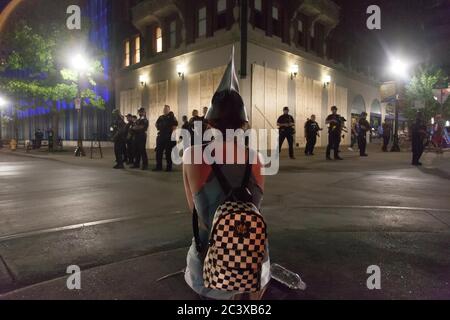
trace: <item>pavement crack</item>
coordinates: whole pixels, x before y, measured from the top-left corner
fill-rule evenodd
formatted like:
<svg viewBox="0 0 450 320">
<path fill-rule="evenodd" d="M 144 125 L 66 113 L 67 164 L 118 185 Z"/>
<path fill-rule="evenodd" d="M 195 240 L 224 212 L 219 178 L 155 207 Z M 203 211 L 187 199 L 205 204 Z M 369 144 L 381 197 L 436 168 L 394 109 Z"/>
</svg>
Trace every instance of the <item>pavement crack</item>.
<svg viewBox="0 0 450 320">
<path fill-rule="evenodd" d="M 428 210 L 425 211 L 425 212 L 436 220 L 440 222 L 450 228 L 450 225 L 442 219 L 432 213 Z"/>
<path fill-rule="evenodd" d="M 15 283 L 17 279 L 16 278 L 14 274 L 6 262 L 4 258 L 0 255 L 0 262 L 4 265 L 5 269 L 7 272 L 7 273 L 12 280 L 14 284 Z"/>
</svg>

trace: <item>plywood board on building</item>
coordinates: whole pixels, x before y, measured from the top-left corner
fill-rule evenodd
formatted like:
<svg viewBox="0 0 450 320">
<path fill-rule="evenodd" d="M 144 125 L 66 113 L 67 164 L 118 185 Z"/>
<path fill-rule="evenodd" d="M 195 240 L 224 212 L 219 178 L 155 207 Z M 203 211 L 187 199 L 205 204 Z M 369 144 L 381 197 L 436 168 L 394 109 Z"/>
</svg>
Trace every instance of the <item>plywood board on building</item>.
<svg viewBox="0 0 450 320">
<path fill-rule="evenodd" d="M 264 67 L 254 64 L 252 67 L 252 101 L 251 120 L 250 124 L 252 128 L 265 128 L 265 120 L 264 116 L 265 110 L 265 95 L 263 94 L 264 90 L 265 75 L 265 71 Z"/>
<path fill-rule="evenodd" d="M 200 73 L 196 73 L 198 74 L 193 74 L 188 76 L 187 78 L 188 84 L 188 110 L 189 116 L 191 115 L 193 110 L 196 109 L 198 110 L 200 106 Z"/>
</svg>

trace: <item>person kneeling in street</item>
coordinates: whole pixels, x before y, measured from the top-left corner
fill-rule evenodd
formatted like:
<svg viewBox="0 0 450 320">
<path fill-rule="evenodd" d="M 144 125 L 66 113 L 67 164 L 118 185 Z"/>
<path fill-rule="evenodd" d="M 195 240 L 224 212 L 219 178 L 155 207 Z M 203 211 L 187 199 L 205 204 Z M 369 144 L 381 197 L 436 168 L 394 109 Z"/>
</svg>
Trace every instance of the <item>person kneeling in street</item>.
<svg viewBox="0 0 450 320">
<path fill-rule="evenodd" d="M 271 278 L 266 225 L 259 211 L 263 197 L 264 177 L 261 173 L 262 166 L 257 151 L 246 147 L 244 142 L 239 142 L 235 139 L 216 139 L 204 145 L 194 145 L 186 150 L 183 159 L 183 175 L 187 201 L 192 212 L 194 237 L 188 253 L 185 281 L 202 299 L 233 300 L 254 300 L 261 299 Z M 216 129 L 217 134 L 226 135 L 226 130 L 237 130 L 245 128 L 248 121 L 246 110 L 239 92 L 239 86 L 232 59 L 220 85 L 212 100 L 211 106 L 205 118 L 209 128 Z M 216 150 L 223 150 L 225 155 L 232 152 L 234 156 L 233 161 L 221 164 L 220 156 L 210 162 L 202 156 L 202 164 L 194 164 L 192 160 L 197 152 L 203 153 L 207 147 Z M 243 164 L 237 160 L 242 159 Z"/>
</svg>

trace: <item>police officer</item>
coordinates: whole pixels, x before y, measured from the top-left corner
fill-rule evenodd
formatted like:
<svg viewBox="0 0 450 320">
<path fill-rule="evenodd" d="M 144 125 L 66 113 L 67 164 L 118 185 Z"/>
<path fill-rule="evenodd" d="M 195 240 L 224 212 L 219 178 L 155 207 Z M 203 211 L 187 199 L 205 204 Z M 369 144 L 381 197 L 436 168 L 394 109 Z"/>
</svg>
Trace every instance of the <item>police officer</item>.
<svg viewBox="0 0 450 320">
<path fill-rule="evenodd" d="M 382 150 L 383 152 L 387 152 L 388 151 L 387 149 L 390 141 L 392 128 L 391 124 L 387 120 L 383 123 L 382 127 L 383 135 L 383 143 Z"/>
<path fill-rule="evenodd" d="M 329 127 L 328 134 L 328 144 L 326 152 L 326 159 L 331 160 L 330 154 L 332 148 L 334 152 L 334 160 L 343 160 L 339 155 L 339 147 L 341 139 L 341 135 L 343 127 L 343 120 L 341 116 L 337 114 L 337 110 L 338 110 L 336 106 L 332 106 L 331 109 L 332 114 L 329 115 L 326 119 L 326 123 Z"/>
<path fill-rule="evenodd" d="M 414 123 L 411 128 L 412 152 L 412 165 L 416 166 L 420 166 L 423 164 L 419 161 L 424 151 L 424 141 L 427 136 L 427 128 L 423 119 L 423 113 L 419 111 L 416 115 L 416 119 Z"/>
<path fill-rule="evenodd" d="M 366 152 L 367 140 L 367 132 L 370 131 L 370 125 L 368 121 L 367 120 L 367 114 L 366 112 L 362 112 L 359 120 L 358 123 L 359 130 L 358 131 L 358 144 L 360 152 L 360 156 L 362 157 L 366 157 L 368 156 Z"/>
<path fill-rule="evenodd" d="M 193 110 L 192 114 L 192 118 L 189 121 L 191 136 L 191 144 L 194 145 L 196 141 L 199 141 L 200 145 L 202 143 L 202 139 L 204 131 L 206 130 L 205 123 L 205 116 L 201 117 L 200 118 L 198 110 Z M 205 112 L 205 110 L 202 111 Z M 207 113 L 207 108 L 206 111 Z M 196 125 L 197 122 L 197 127 Z"/>
<path fill-rule="evenodd" d="M 43 140 L 44 136 L 43 132 L 39 129 L 36 129 L 38 130 L 35 133 L 35 147 L 36 149 L 40 149 L 42 144 L 42 140 Z M 0 120 L 1 122 L 1 118 Z"/>
<path fill-rule="evenodd" d="M 314 155 L 314 150 L 319 132 L 319 131 L 323 130 L 321 129 L 316 121 L 316 116 L 311 114 L 311 118 L 306 121 L 305 126 L 305 135 L 307 143 L 306 146 L 305 150 L 305 154 L 306 156 L 310 155 Z"/>
<path fill-rule="evenodd" d="M 114 150 L 116 161 L 116 166 L 114 166 L 114 169 L 124 169 L 123 161 L 124 162 L 123 156 L 125 147 L 125 129 L 126 125 L 118 109 L 114 109 L 113 112 L 113 122 L 111 127 L 112 131 L 112 140 L 114 143 Z"/>
<path fill-rule="evenodd" d="M 47 131 L 48 141 L 48 147 L 49 151 L 53 151 L 54 145 L 54 133 L 53 129 L 49 128 Z M 84 154 L 81 155 L 84 156 Z"/>
<path fill-rule="evenodd" d="M 158 119 L 156 123 L 156 127 L 158 131 L 156 153 L 156 162 L 157 160 L 156 168 L 152 171 L 162 171 L 162 167 L 163 155 L 165 153 L 167 164 L 166 171 L 168 172 L 172 171 L 172 166 L 171 151 L 174 146 L 174 142 L 172 140 L 172 133 L 178 125 L 178 123 L 173 113 L 174 112 L 170 112 L 170 106 L 165 105 L 163 110 L 163 114 Z"/>
<path fill-rule="evenodd" d="M 125 162 L 127 162 L 127 164 L 131 164 L 135 162 L 134 161 L 132 154 L 132 142 L 131 138 L 132 136 L 130 128 L 132 127 L 133 123 L 132 115 L 127 113 L 126 117 L 127 123 L 125 128 L 126 148 L 126 152 L 125 150 L 126 155 Z"/>
<path fill-rule="evenodd" d="M 293 147 L 295 130 L 295 122 L 293 117 L 289 113 L 289 108 L 284 106 L 283 111 L 283 115 L 280 116 L 277 121 L 277 125 L 279 129 L 279 149 L 280 153 L 285 139 L 287 139 L 289 146 L 289 155 L 290 159 L 295 159 Z"/>
<path fill-rule="evenodd" d="M 136 161 L 137 155 L 137 153 L 136 134 L 134 130 L 134 128 L 138 119 L 139 118 L 135 115 L 133 115 L 132 118 L 132 125 L 130 126 L 127 138 L 130 142 L 131 149 L 130 150 L 131 158 L 131 162 L 130 162 L 133 166 Z"/>
<path fill-rule="evenodd" d="M 149 123 L 146 117 L 146 113 L 144 108 L 140 108 L 138 111 L 139 117 L 132 129 L 134 135 L 136 151 L 135 149 L 135 159 L 134 166 L 131 167 L 134 169 L 140 168 L 140 163 L 142 159 L 142 170 L 148 170 L 148 158 L 146 150 L 147 132 Z"/>
</svg>

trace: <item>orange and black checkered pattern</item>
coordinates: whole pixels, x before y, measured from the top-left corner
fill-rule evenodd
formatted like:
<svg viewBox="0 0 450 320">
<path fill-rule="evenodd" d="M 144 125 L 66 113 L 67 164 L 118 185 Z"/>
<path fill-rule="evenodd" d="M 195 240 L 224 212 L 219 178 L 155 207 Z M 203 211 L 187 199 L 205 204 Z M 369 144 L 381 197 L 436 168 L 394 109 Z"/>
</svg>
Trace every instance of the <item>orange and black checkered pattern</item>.
<svg viewBox="0 0 450 320">
<path fill-rule="evenodd" d="M 221 205 L 216 212 L 211 233 L 209 248 L 204 263 L 204 271 L 203 271 L 205 287 L 225 291 L 235 291 L 248 293 L 260 290 L 260 278 L 262 265 L 266 252 L 266 225 L 258 210 L 252 203 L 234 202 L 228 201 Z"/>
</svg>

